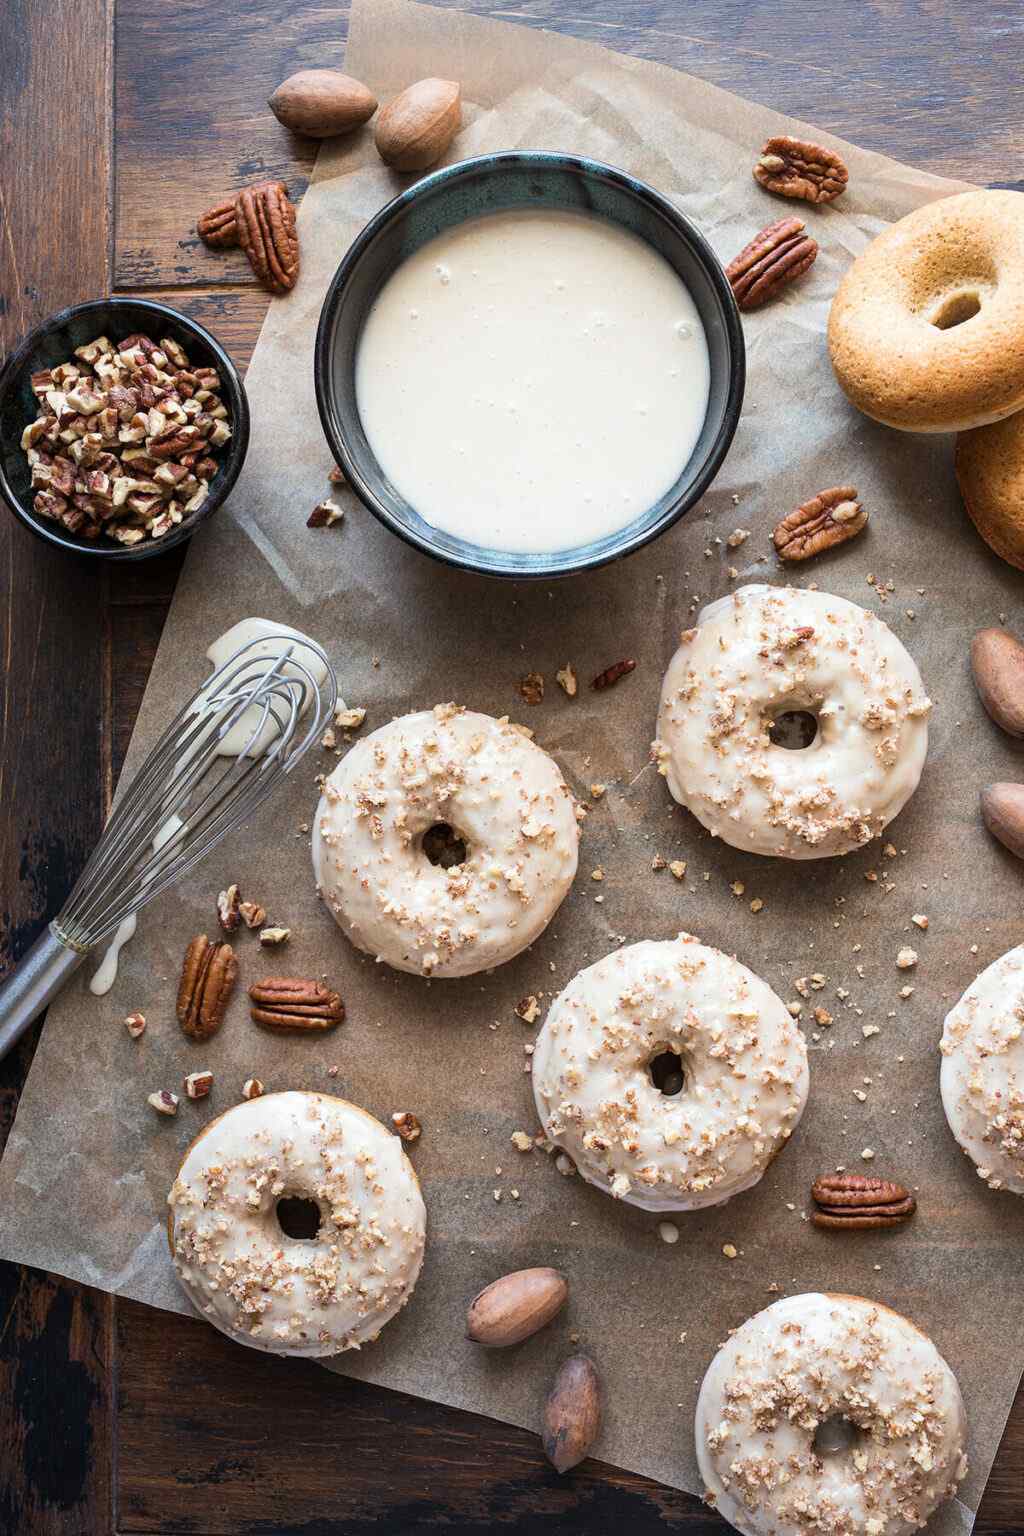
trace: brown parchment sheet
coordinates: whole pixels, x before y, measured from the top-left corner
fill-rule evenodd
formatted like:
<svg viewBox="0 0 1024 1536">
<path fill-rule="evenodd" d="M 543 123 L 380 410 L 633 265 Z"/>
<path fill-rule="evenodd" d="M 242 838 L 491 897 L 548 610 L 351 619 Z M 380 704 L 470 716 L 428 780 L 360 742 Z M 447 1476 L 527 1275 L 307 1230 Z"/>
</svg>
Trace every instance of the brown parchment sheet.
<svg viewBox="0 0 1024 1536">
<path fill-rule="evenodd" d="M 719 1340 L 780 1292 L 829 1289 L 872 1296 L 906 1313 L 932 1335 L 958 1375 L 970 1415 L 971 1476 L 932 1530 L 969 1530 L 1024 1362 L 1018 1295 L 1024 1200 L 988 1192 L 952 1141 L 939 1104 L 937 1047 L 944 1013 L 979 970 L 1022 938 L 1020 868 L 982 832 L 976 802 L 983 783 L 1018 777 L 1019 750 L 983 716 L 967 673 L 968 642 L 977 626 L 1016 620 L 1021 577 L 991 556 L 970 528 L 954 487 L 951 440 L 889 432 L 853 412 L 834 383 L 823 340 L 828 304 L 843 269 L 885 223 L 960 187 L 847 145 L 850 188 L 834 208 L 800 208 L 822 251 L 809 276 L 745 323 L 749 376 L 743 419 L 724 469 L 703 504 L 658 543 L 626 562 L 558 585 L 499 584 L 438 566 L 391 537 L 345 490 L 343 524 L 307 532 L 306 514 L 325 493 L 330 462 L 314 406 L 311 350 L 321 302 L 334 268 L 362 223 L 407 182 L 382 167 L 366 134 L 325 147 L 299 213 L 303 269 L 296 292 L 273 302 L 247 378 L 254 430 L 246 468 L 231 501 L 194 539 L 143 704 L 127 772 L 205 673 L 204 650 L 228 626 L 252 613 L 305 629 L 329 650 L 347 703 L 367 707 L 366 728 L 446 699 L 528 722 L 584 801 L 594 781 L 608 785 L 584 825 L 579 879 L 547 932 L 530 951 L 491 975 L 437 983 L 394 973 L 352 950 L 317 903 L 307 847 L 324 751 L 182 885 L 145 910 L 109 996 L 92 998 L 83 972 L 51 1010 L 0 1172 L 0 1253 L 169 1310 L 188 1311 L 166 1252 L 164 1199 L 185 1147 L 205 1121 L 238 1099 L 243 1079 L 339 1092 L 381 1116 L 410 1109 L 425 1127 L 412 1152 L 430 1212 L 426 1264 L 412 1303 L 372 1347 L 337 1361 L 338 1370 L 534 1428 L 552 1364 L 578 1341 L 597 1360 L 608 1394 L 598 1455 L 682 1488 L 699 1489 L 691 1429 L 696 1388 Z M 804 1008 L 811 1063 L 811 1099 L 796 1136 L 757 1188 L 717 1209 L 678 1217 L 679 1243 L 662 1242 L 657 1220 L 561 1174 L 543 1151 L 517 1152 L 510 1134 L 537 1129 L 524 1048 L 536 1034 L 512 1010 L 524 993 L 551 995 L 614 945 L 683 930 L 740 957 L 790 1001 L 798 976 L 828 977 Z M 792 582 L 829 589 L 881 613 L 917 658 L 936 706 L 923 784 L 890 831 L 895 858 L 878 843 L 852 856 L 809 864 L 759 859 L 715 843 L 672 800 L 648 760 L 662 670 L 699 604 L 749 581 Z M 749 168 L 766 135 L 802 126 L 680 73 L 569 39 L 397 0 L 354 0 L 346 67 L 386 99 L 412 79 L 435 74 L 463 82 L 467 122 L 449 158 L 512 147 L 575 151 L 608 160 L 650 181 L 691 215 L 726 262 L 758 228 L 791 209 L 758 189 Z M 215 930 L 214 897 L 232 880 L 293 932 L 288 950 L 265 954 L 246 933 L 236 940 L 243 980 L 221 1033 L 195 1049 L 173 1021 L 175 981 L 187 940 Z M 551 1328 L 511 1353 L 483 1353 L 463 1340 L 464 1305 L 480 1286 L 504 1271 L 537 1263 L 559 1264 L 571 1278 L 571 1304 Z M 810 1181 L 839 1162 L 860 1168 L 862 1149 L 919 1190 L 920 1214 L 905 1230 L 842 1236 L 819 1233 L 806 1218 Z M 348 1004 L 346 1025 L 323 1040 L 278 1040 L 249 1021 L 243 985 L 277 970 L 331 977 Z M 835 482 L 854 482 L 872 517 L 865 535 L 811 565 L 783 570 L 771 555 L 770 530 L 783 513 Z M 212 1097 L 162 1120 L 145 1096 L 200 1066 L 216 1073 Z M 592 693 L 587 680 L 621 656 L 636 656 L 637 671 L 608 693 Z M 531 669 L 548 679 L 544 703 L 528 710 L 514 686 Z M 580 696 L 568 700 L 553 676 L 568 661 L 581 676 Z M 684 881 L 651 870 L 653 855 L 688 861 Z M 909 942 L 921 955 L 914 972 L 896 970 L 896 950 Z M 133 1043 L 121 1019 L 138 1007 L 150 1027 Z M 439 390 L 460 361 L 437 357 Z M 736 527 L 752 534 L 738 549 L 724 542 Z"/>
</svg>

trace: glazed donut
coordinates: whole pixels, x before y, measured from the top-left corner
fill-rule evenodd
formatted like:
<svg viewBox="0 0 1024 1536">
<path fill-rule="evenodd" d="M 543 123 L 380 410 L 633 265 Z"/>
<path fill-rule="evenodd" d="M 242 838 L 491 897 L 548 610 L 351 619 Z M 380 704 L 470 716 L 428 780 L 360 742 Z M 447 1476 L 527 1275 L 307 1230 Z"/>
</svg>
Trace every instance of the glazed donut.
<svg viewBox="0 0 1024 1536">
<path fill-rule="evenodd" d="M 952 1134 L 990 1188 L 1024 1193 L 1024 944 L 1005 953 L 980 973 L 946 1016 L 940 1048 L 942 1055 L 940 1086 L 943 1106 Z"/>
<path fill-rule="evenodd" d="M 341 928 L 356 946 L 399 970 L 441 977 L 465 976 L 500 965 L 532 943 L 546 927 L 571 886 L 577 867 L 579 832 L 575 803 L 555 762 L 511 723 L 449 704 L 394 720 L 352 747 L 325 783 L 315 822 L 313 860 L 320 891 Z M 441 862 L 431 861 L 429 837 L 441 828 L 460 863 L 451 863 L 442 848 Z"/>
<path fill-rule="evenodd" d="M 966 509 L 981 536 L 998 556 L 1019 569 L 1024 569 L 1024 416 L 1023 412 L 1002 421 L 961 434 L 957 440 L 955 460 L 957 478 Z"/>
<path fill-rule="evenodd" d="M 839 383 L 852 403 L 872 418 L 898 429 L 923 432 L 960 431 L 1005 418 L 1024 407 L 1024 194 L 1014 191 L 977 189 L 926 204 L 883 231 L 854 262 L 840 284 L 832 304 L 828 329 L 828 348 Z"/>
<path fill-rule="evenodd" d="M 552 1005 L 534 1047 L 532 1077 L 537 1110 L 546 1135 L 566 1151 L 584 1178 L 617 1198 L 651 1211 L 696 1209 L 721 1203 L 756 1184 L 798 1123 L 809 1091 L 806 1040 L 780 999 L 747 967 L 684 933 L 673 940 L 640 942 L 617 950 L 578 974 Z M 672 1070 L 660 1089 L 655 1078 L 659 1062 Z"/>
<path fill-rule="evenodd" d="M 210 1122 L 189 1147 L 169 1195 L 168 1235 L 175 1270 L 195 1309 L 231 1338 L 264 1351 L 303 1356 L 328 1356 L 370 1342 L 409 1299 L 421 1268 L 425 1237 L 425 1212 L 417 1178 L 398 1138 L 367 1112 L 340 1098 L 313 1092 L 292 1091 L 269 1094 L 238 1104 Z M 283 1200 L 319 1207 L 320 1226 L 314 1237 L 290 1237 L 283 1228 Z"/>
<path fill-rule="evenodd" d="M 964 1408 L 955 1375 L 929 1338 L 905 1318 L 878 1303 L 851 1296 L 814 1293 L 783 1298 L 748 1320 L 725 1341 L 706 1372 L 698 1398 L 695 1422 L 696 1453 L 707 1501 L 744 1536 L 903 1536 L 922 1527 L 943 1500 L 953 1496 L 966 1471 Z"/>
<path fill-rule="evenodd" d="M 821 592 L 750 585 L 707 606 L 683 636 L 664 678 L 653 754 L 675 800 L 688 807 L 707 829 L 732 846 L 756 853 L 803 859 L 844 854 L 870 841 L 897 815 L 918 785 L 927 749 L 927 715 L 930 708 L 917 667 L 901 643 L 879 618 L 849 601 Z M 805 712 L 816 718 L 816 734 L 804 751 L 774 744 L 770 732 L 780 716 Z"/>
</svg>

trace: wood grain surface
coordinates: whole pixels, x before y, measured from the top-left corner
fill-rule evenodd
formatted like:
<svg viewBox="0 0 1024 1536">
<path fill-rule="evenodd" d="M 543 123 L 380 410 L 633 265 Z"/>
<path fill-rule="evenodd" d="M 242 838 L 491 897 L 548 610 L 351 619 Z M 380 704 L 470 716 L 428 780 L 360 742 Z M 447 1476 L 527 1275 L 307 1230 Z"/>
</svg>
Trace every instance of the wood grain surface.
<svg viewBox="0 0 1024 1536">
<path fill-rule="evenodd" d="M 0 1533 L 322 1533 L 435 1529 L 528 1536 L 725 1530 L 694 1500 L 594 1462 L 559 1480 L 527 1432 L 332 1376 L 309 1362 L 275 1360 L 235 1347 L 207 1327 L 10 1265 L 0 1267 Z M 266 303 L 237 254 L 206 252 L 193 235 L 198 212 L 253 178 L 281 176 L 298 197 L 311 169 L 314 148 L 285 131 L 264 108 L 267 94 L 296 67 L 342 62 L 346 9 L 307 0 L 176 0 L 175 6 L 113 0 L 0 0 L 0 353 L 54 308 L 108 291 L 157 293 L 211 327 L 241 364 L 250 357 Z M 502 10 L 454 0 L 461 8 L 560 30 L 675 66 L 932 171 L 1023 189 L 1024 96 L 1018 83 L 1024 31 L 1021 0 L 775 0 L 769 7 L 744 0 L 523 0 Z M 8 518 L 0 518 L 3 667 L 0 736 L 0 966 L 10 965 L 60 903 L 100 827 L 169 605 L 180 558 L 102 573 L 51 553 Z M 1024 1534 L 1024 1404 L 1018 1399 L 976 1527 L 987 1536 Z M 9 1131 L 32 1040 L 0 1067 L 0 1138 Z"/>
</svg>

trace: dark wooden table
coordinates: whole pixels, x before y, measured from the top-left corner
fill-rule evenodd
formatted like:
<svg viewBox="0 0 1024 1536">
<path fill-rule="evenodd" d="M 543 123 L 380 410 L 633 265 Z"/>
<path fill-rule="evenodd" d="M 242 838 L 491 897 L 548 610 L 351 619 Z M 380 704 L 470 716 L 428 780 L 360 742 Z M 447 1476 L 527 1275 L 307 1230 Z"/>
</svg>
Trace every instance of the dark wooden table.
<svg viewBox="0 0 1024 1536">
<path fill-rule="evenodd" d="M 558 1480 L 530 1434 L 236 1347 L 204 1324 L 124 1302 L 41 1273 L 0 1265 L 0 1533 L 320 1533 L 433 1528 L 539 1536 L 629 1529 L 638 1536 L 682 1526 L 696 1535 L 725 1529 L 693 1500 L 594 1462 Z M 109 291 L 160 295 L 212 326 L 240 363 L 248 360 L 266 305 L 240 257 L 211 259 L 193 236 L 195 216 L 225 190 L 260 176 L 283 176 L 297 198 L 304 188 L 314 150 L 281 129 L 263 106 L 272 87 L 296 67 L 340 61 L 346 9 L 310 0 L 107 0 L 4 0 L 0 5 L 0 354 L 52 309 Z M 1024 143 L 1024 9 L 1019 0 L 692 0 L 521 0 L 505 14 L 672 64 L 926 169 L 1020 189 Z M 102 570 L 58 557 L 0 515 L 2 690 L 0 710 L 0 968 L 12 963 L 61 904 L 103 821 L 181 562 L 171 555 L 134 571 Z M 1024 1533 L 1024 1405 L 1019 1398 L 980 1513 L 979 1532 Z M 8 1131 L 34 1046 L 34 1037 L 0 1068 L 0 1140 Z M 484 13 L 480 0 L 451 0 Z"/>
</svg>

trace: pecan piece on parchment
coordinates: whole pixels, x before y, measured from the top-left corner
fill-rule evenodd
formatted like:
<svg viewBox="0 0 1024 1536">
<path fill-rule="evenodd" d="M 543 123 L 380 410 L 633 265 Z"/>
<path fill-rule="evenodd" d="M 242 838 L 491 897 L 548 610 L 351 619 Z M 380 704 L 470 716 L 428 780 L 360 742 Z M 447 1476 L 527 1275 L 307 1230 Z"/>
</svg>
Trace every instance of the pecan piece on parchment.
<svg viewBox="0 0 1024 1536">
<path fill-rule="evenodd" d="M 238 241 L 260 281 L 274 294 L 284 294 L 294 287 L 299 272 L 299 250 L 295 219 L 295 209 L 282 182 L 267 181 L 242 191 L 235 198 L 235 213 L 238 230 Z"/>
<path fill-rule="evenodd" d="M 773 541 L 780 559 L 791 562 L 805 560 L 825 550 L 848 541 L 861 531 L 868 521 L 868 514 L 858 501 L 856 489 L 851 485 L 832 487 L 820 493 L 791 513 L 778 524 L 773 533 Z"/>
<path fill-rule="evenodd" d="M 238 246 L 239 236 L 235 210 L 235 198 L 231 197 L 216 205 L 201 216 L 197 224 L 197 232 L 201 240 L 209 247 L 215 249 L 223 249 Z"/>
<path fill-rule="evenodd" d="M 916 1200 L 906 1187 L 892 1180 L 849 1173 L 834 1173 L 819 1178 L 812 1186 L 812 1197 L 817 1208 L 811 1218 L 817 1227 L 831 1230 L 860 1229 L 877 1229 L 901 1225 L 910 1219 L 916 1209 Z"/>
<path fill-rule="evenodd" d="M 306 1032 L 321 1032 L 334 1028 L 344 1020 L 345 1010 L 339 994 L 323 986 L 319 981 L 287 976 L 270 976 L 250 987 L 251 1017 L 256 1023 L 275 1030 Z"/>
<path fill-rule="evenodd" d="M 815 260 L 818 250 L 817 242 L 807 235 L 804 222 L 793 216 L 777 221 L 761 230 L 725 269 L 740 311 L 747 311 L 758 307 L 769 300 L 783 287 L 803 274 Z"/>
<path fill-rule="evenodd" d="M 232 948 L 228 943 L 211 942 L 202 934 L 192 940 L 186 951 L 177 997 L 177 1018 L 184 1032 L 192 1039 L 206 1040 L 218 1030 L 224 1021 L 229 1000 L 238 976 L 238 963 Z"/>
<path fill-rule="evenodd" d="M 814 203 L 830 202 L 841 194 L 847 186 L 848 170 L 838 155 L 822 146 L 783 135 L 767 139 L 752 174 L 761 186 L 773 193 Z"/>
</svg>

